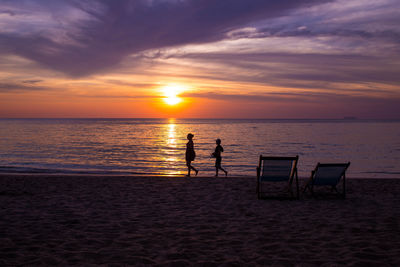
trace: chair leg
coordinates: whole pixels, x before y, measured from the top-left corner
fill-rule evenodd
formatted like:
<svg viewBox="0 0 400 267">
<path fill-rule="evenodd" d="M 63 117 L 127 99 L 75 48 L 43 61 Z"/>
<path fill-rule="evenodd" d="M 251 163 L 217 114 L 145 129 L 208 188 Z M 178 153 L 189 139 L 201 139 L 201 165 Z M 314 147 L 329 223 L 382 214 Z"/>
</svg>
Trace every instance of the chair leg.
<svg viewBox="0 0 400 267">
<path fill-rule="evenodd" d="M 256 191 L 257 195 L 259 192 L 259 180 L 257 180 L 257 184 Z"/>
</svg>

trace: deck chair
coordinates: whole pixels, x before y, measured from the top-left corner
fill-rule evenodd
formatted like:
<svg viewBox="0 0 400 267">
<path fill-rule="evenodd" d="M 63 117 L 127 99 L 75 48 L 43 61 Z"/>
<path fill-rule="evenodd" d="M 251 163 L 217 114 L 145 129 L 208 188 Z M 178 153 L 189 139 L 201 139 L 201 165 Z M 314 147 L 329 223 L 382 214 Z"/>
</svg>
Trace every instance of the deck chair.
<svg viewBox="0 0 400 267">
<path fill-rule="evenodd" d="M 298 156 L 292 157 L 267 157 L 260 155 L 259 162 L 257 169 L 257 191 L 258 199 L 260 199 L 262 195 L 263 191 L 262 185 L 268 182 L 287 182 L 287 189 L 293 199 L 294 195 L 292 188 L 293 179 L 296 178 L 296 198 L 299 199 L 299 191 L 297 169 Z"/>
<path fill-rule="evenodd" d="M 345 173 L 350 164 L 350 162 L 346 163 L 332 163 L 326 164 L 318 163 L 315 169 L 311 172 L 311 176 L 303 191 L 303 193 L 308 189 L 311 193 L 312 196 L 314 196 L 314 186 L 331 186 L 331 191 L 334 191 L 344 198 L 346 197 L 345 178 Z M 338 192 L 337 186 L 339 183 L 342 179 L 342 192 Z"/>
</svg>

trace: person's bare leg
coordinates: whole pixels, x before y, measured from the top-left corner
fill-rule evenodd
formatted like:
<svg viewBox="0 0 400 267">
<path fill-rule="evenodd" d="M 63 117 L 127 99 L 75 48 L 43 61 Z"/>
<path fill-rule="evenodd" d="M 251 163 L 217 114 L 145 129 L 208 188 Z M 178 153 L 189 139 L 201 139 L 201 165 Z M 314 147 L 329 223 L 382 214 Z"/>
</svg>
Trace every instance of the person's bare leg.
<svg viewBox="0 0 400 267">
<path fill-rule="evenodd" d="M 224 169 L 222 167 L 218 168 L 221 169 L 225 174 L 226 177 L 228 173 L 228 172 Z M 218 174 L 218 169 L 217 172 Z"/>
<path fill-rule="evenodd" d="M 187 162 L 188 172 L 189 173 L 185 176 L 190 177 L 191 169 L 192 167 L 190 162 Z"/>
<path fill-rule="evenodd" d="M 191 167 L 195 172 L 195 176 L 197 176 L 198 172 L 197 168 L 196 170 L 192 165 Z"/>
</svg>

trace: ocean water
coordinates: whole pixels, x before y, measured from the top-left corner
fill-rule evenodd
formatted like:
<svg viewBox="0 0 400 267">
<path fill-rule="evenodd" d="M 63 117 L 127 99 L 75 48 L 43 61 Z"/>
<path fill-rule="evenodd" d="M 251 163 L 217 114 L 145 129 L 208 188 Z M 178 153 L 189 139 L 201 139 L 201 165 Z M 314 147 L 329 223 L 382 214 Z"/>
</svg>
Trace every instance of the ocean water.
<svg viewBox="0 0 400 267">
<path fill-rule="evenodd" d="M 224 149 L 222 166 L 228 170 L 230 176 L 255 176 L 259 155 L 284 156 L 299 155 L 298 169 L 300 177 L 308 177 L 317 162 L 344 162 L 351 161 L 351 165 L 347 173 L 349 178 L 400 178 L 400 121 L 344 120 L 242 120 L 218 119 L 0 119 L 0 172 L 84 173 L 119 174 L 184 175 L 187 171 L 185 164 L 186 135 L 190 132 L 194 134 L 194 141 L 197 158 L 192 164 L 200 170 L 199 176 L 211 176 L 215 174 L 214 160 L 210 156 L 215 147 L 215 140 L 220 137 Z"/>
</svg>

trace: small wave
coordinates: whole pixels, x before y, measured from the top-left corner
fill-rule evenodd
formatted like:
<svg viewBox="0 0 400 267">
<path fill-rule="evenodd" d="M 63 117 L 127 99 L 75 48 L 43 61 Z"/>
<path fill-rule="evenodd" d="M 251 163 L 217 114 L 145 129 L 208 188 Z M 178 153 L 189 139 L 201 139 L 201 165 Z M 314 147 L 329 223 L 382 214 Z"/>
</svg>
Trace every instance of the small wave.
<svg viewBox="0 0 400 267">
<path fill-rule="evenodd" d="M 380 174 L 395 175 L 400 175 L 400 171 L 365 171 L 367 172 L 363 172 L 361 173 L 374 174 Z"/>
<path fill-rule="evenodd" d="M 142 175 L 149 174 L 145 172 L 135 171 L 129 170 L 131 171 L 111 170 L 82 170 L 60 169 L 52 169 L 38 168 L 18 167 L 14 167 L 0 166 L 0 173 L 4 173 L 25 174 L 27 173 L 32 174 L 88 174 L 109 175 L 113 175 L 111 174 L 118 175 Z"/>
</svg>

